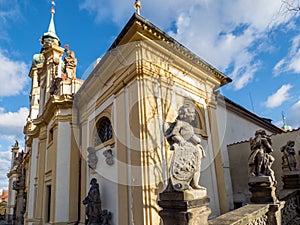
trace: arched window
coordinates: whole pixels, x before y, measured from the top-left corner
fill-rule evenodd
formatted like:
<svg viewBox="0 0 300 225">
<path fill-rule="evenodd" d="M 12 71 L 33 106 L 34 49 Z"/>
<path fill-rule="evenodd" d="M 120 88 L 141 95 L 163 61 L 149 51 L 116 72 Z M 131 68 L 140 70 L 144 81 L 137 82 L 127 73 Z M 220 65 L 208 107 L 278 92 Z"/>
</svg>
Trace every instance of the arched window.
<svg viewBox="0 0 300 225">
<path fill-rule="evenodd" d="M 95 146 L 99 145 L 111 139 L 112 139 L 112 126 L 110 121 L 109 118 L 105 117 L 103 117 L 99 119 L 96 124 L 95 141 Z"/>
</svg>

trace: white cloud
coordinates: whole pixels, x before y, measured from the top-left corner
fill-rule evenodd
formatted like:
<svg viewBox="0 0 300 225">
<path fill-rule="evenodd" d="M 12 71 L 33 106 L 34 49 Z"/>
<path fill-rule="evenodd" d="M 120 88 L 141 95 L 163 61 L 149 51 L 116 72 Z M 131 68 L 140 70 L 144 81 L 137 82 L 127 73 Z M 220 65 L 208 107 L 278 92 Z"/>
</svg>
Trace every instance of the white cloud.
<svg viewBox="0 0 300 225">
<path fill-rule="evenodd" d="M 18 61 L 14 61 L 5 56 L 1 50 L 0 51 L 0 80 L 4 82 L 0 82 L 0 97 L 9 96 L 20 94 L 29 81 L 29 79 L 27 75 L 28 71 L 28 67 L 24 62 Z"/>
<path fill-rule="evenodd" d="M 270 108 L 274 108 L 280 106 L 284 101 L 288 100 L 290 96 L 289 95 L 289 91 L 292 87 L 292 85 L 288 84 L 284 85 L 282 85 L 274 94 L 268 97 L 266 102 L 265 103 L 266 107 Z"/>
<path fill-rule="evenodd" d="M 9 40 L 9 36 L 6 29 L 9 25 L 9 22 L 13 21 L 17 19 L 21 18 L 20 8 L 19 4 L 21 3 L 16 0 L 12 0 L 8 1 L 4 0 L 0 0 L 0 6 L 1 4 L 0 11 L 0 28 L 1 26 L 0 33 L 0 40 L 4 40 L 8 41 Z"/>
<path fill-rule="evenodd" d="M 240 89 L 244 87 L 253 80 L 256 72 L 259 68 L 261 62 L 257 62 L 256 56 L 262 51 L 266 51 L 271 48 L 268 46 L 260 47 L 267 42 L 269 31 L 285 23 L 285 29 L 292 28 L 287 23 L 292 17 L 296 17 L 292 13 L 288 14 L 284 14 L 280 11 L 282 4 L 281 0 L 276 1 L 272 0 L 262 0 L 253 2 L 253 0 L 191 0 L 187 1 L 177 0 L 165 0 L 162 4 L 161 0 L 153 0 L 151 1 L 142 1 L 142 7 L 141 14 L 155 24 L 165 30 L 173 30 L 168 32 L 177 40 L 185 45 L 205 60 L 222 71 L 228 74 L 233 80 L 234 89 Z M 132 4 L 125 1 L 112 0 L 105 4 L 100 0 L 86 0 L 81 4 L 81 8 L 89 11 L 95 14 L 98 20 L 105 20 L 108 16 L 113 18 L 116 23 L 122 23 L 131 10 L 133 12 Z"/>
<path fill-rule="evenodd" d="M 10 151 L 6 151 L 4 152 L 0 151 L 0 188 L 4 188 L 6 189 L 8 185 L 8 180 L 6 176 L 7 173 L 9 172 L 11 164 L 11 153 Z"/>
<path fill-rule="evenodd" d="M 21 139 L 22 137 L 23 132 L 23 128 L 26 122 L 26 118 L 27 118 L 29 112 L 27 108 L 23 107 L 16 112 L 6 112 L 5 113 L 4 108 L 0 108 L 0 139 L 10 141 L 8 142 L 13 142 L 17 139 Z"/>
<path fill-rule="evenodd" d="M 241 0 L 239 1 L 210 1 L 205 6 L 189 10 L 188 14 L 181 17 L 188 18 L 185 23 L 181 23 L 177 19 L 177 31 L 174 35 L 175 38 L 184 43 L 202 57 L 222 71 L 226 72 L 233 80 L 234 89 L 241 89 L 254 79 L 254 75 L 259 68 L 261 62 L 257 62 L 256 56 L 262 51 L 269 48 L 262 48 L 258 45 L 267 40 L 267 35 L 270 29 L 286 22 L 290 17 L 283 17 L 279 16 L 278 11 L 281 5 L 281 1 L 266 0 L 260 1 L 256 1 L 255 4 L 250 0 Z"/>
<path fill-rule="evenodd" d="M 292 43 L 290 48 L 288 54 L 277 63 L 273 69 L 273 72 L 275 76 L 277 76 L 283 73 L 290 72 L 296 73 L 299 74 L 300 72 L 300 35 L 296 35 L 292 40 Z"/>
<path fill-rule="evenodd" d="M 8 52 L 4 49 L 0 47 L 0 80 L 2 81 L 0 84 L 0 97 L 11 96 L 17 95 L 21 93 L 26 85 L 29 81 L 28 74 L 29 67 L 24 62 L 20 61 L 16 61 L 7 56 Z M 1 26 L 0 33 L 0 41 L 3 40 L 9 42 L 10 38 L 7 32 L 8 27 L 12 26 L 12 21 L 16 20 L 22 17 L 19 5 L 20 3 L 16 0 L 12 0 L 8 1 L 0 1 L 0 28 Z"/>
<path fill-rule="evenodd" d="M 300 73 L 300 49 L 299 51 L 300 45 L 300 35 L 298 35 L 293 38 L 291 47 L 290 48 L 288 55 L 283 58 L 277 63 L 273 69 L 273 72 L 275 76 L 277 76 L 285 72 L 289 72 Z"/>
</svg>

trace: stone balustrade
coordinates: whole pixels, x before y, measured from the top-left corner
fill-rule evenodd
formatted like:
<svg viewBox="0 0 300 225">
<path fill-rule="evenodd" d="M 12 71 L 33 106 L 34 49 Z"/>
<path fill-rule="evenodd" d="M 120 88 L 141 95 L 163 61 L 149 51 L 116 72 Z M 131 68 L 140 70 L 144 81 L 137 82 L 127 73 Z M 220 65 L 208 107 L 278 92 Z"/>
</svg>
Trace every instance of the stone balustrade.
<svg viewBox="0 0 300 225">
<path fill-rule="evenodd" d="M 209 220 L 209 225 L 261 225 L 266 225 L 267 223 L 267 214 L 269 210 L 269 205 L 267 204 L 250 204 L 235 210 L 231 211 L 216 218 Z"/>
<path fill-rule="evenodd" d="M 213 219 L 209 220 L 209 225 L 280 225 L 300 225 L 300 190 L 293 190 L 283 190 L 277 194 L 280 201 L 275 204 L 249 204 L 245 206 L 229 212 L 218 217 Z"/>
</svg>

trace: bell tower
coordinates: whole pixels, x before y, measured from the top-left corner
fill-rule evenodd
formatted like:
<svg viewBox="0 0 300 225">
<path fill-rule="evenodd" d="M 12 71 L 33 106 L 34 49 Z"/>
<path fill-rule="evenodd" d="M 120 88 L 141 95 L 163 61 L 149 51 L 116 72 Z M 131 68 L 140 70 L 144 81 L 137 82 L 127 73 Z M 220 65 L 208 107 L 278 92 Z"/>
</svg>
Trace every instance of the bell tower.
<svg viewBox="0 0 300 225">
<path fill-rule="evenodd" d="M 70 223 L 77 219 L 78 203 L 72 196 L 78 196 L 78 189 L 73 187 L 78 187 L 79 167 L 79 162 L 80 158 L 78 146 L 75 140 L 73 131 L 75 128 L 72 119 L 73 97 L 80 87 L 84 80 L 76 78 L 76 72 L 77 60 L 74 52 L 70 50 L 68 45 L 61 47 L 61 42 L 56 32 L 54 21 L 55 11 L 55 2 L 52 0 L 51 17 L 48 29 L 43 35 L 40 40 L 42 46 L 39 54 L 34 54 L 29 76 L 32 80 L 30 96 L 30 108 L 27 123 L 24 129 L 26 140 L 25 147 L 30 155 L 30 163 L 29 176 L 35 178 L 29 181 L 27 192 L 27 200 L 28 210 L 25 215 L 25 221 L 32 225 L 34 221 L 41 224 L 50 223 Z"/>
</svg>

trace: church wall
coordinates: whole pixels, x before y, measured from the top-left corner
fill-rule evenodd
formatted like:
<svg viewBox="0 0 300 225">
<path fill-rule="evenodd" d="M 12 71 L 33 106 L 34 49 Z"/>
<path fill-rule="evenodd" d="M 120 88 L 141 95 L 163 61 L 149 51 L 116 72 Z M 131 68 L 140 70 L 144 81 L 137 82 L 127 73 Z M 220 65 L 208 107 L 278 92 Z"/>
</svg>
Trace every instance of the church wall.
<svg viewBox="0 0 300 225">
<path fill-rule="evenodd" d="M 34 218 L 35 200 L 36 202 L 35 189 L 35 179 L 37 172 L 37 163 L 38 145 L 38 138 L 33 138 L 32 142 L 31 153 L 31 159 L 30 166 L 31 166 L 29 170 L 30 174 L 29 187 L 29 191 L 28 195 L 27 204 L 28 213 L 27 218 L 30 220 Z"/>
<path fill-rule="evenodd" d="M 86 196 L 88 191 L 87 180 L 87 172 L 88 168 L 87 163 L 87 152 L 86 150 L 88 146 L 87 145 L 87 133 L 88 133 L 86 120 L 85 120 L 81 122 L 81 127 L 77 128 L 79 129 L 79 133 L 75 136 L 76 138 L 76 144 L 78 145 L 81 156 L 80 165 L 80 181 L 79 179 L 80 190 L 79 205 L 80 209 L 79 216 L 80 224 L 85 224 L 86 214 L 85 207 L 82 203 L 83 200 Z"/>
<path fill-rule="evenodd" d="M 205 124 L 208 130 L 207 133 L 209 133 L 209 123 L 208 114 L 206 111 L 206 100 L 178 86 L 164 86 L 164 84 L 160 84 L 155 80 L 144 78 L 141 82 L 141 89 L 144 93 L 141 103 L 143 104 L 142 118 L 144 117 L 145 125 L 142 125 L 144 132 L 142 136 L 144 143 L 142 146 L 142 151 L 144 154 L 145 165 L 147 165 L 144 169 L 144 193 L 145 197 L 144 202 L 146 213 L 144 214 L 150 216 L 149 220 L 149 224 L 158 224 L 160 218 L 157 213 L 160 209 L 157 205 L 158 197 L 158 193 L 163 191 L 167 184 L 168 170 L 169 166 L 167 166 L 172 156 L 172 151 L 169 150 L 169 146 L 166 142 L 163 134 L 162 127 L 164 122 L 174 122 L 177 115 L 177 112 L 180 106 L 187 102 L 194 102 L 194 104 L 204 107 L 205 111 Z M 214 154 L 212 151 L 212 140 L 209 134 L 209 137 L 202 137 L 203 145 L 206 150 L 207 157 L 202 160 L 200 184 L 201 185 L 206 187 L 211 201 L 209 206 L 212 210 L 212 217 L 216 216 L 220 214 L 217 182 L 214 161 Z"/>
<path fill-rule="evenodd" d="M 99 148 L 96 146 L 98 161 L 96 172 L 85 166 L 85 195 L 89 189 L 89 183 L 92 177 L 96 177 L 100 185 L 101 195 L 110 195 L 107 190 L 113 190 L 112 184 L 102 176 L 102 172 L 98 173 L 97 169 L 105 171 L 106 164 L 101 164 L 104 149 L 110 147 L 118 162 L 107 172 L 117 176 L 117 189 L 118 197 L 115 206 L 102 202 L 103 207 L 107 205 L 107 209 L 113 213 L 113 221 L 124 221 L 124 225 L 142 220 L 144 224 L 160 224 L 160 218 L 157 212 L 161 209 L 157 206 L 158 194 L 166 188 L 168 173 L 167 161 L 171 159 L 171 153 L 162 131 L 163 122 L 174 122 L 179 108 L 188 100 L 203 108 L 204 120 L 207 133 L 203 137 L 203 143 L 207 151 L 207 158 L 203 159 L 202 167 L 203 173 L 200 179 L 200 184 L 207 187 L 208 194 L 211 199 L 212 216 L 217 216 L 221 213 L 219 201 L 221 201 L 222 210 L 226 211 L 225 203 L 227 204 L 223 178 L 218 176 L 223 174 L 222 156 L 213 149 L 219 149 L 218 127 L 216 122 L 215 109 L 210 105 L 208 110 L 207 104 L 211 102 L 214 88 L 219 85 L 219 80 L 204 68 L 186 61 L 183 56 L 177 55 L 155 42 L 148 41 L 132 43 L 121 47 L 116 50 L 117 54 L 108 54 L 104 56 L 79 92 L 80 112 L 80 121 L 87 121 L 83 127 L 82 136 L 82 150 L 86 153 L 88 147 L 93 147 L 93 129 L 95 122 L 107 108 L 111 107 L 112 121 L 114 132 L 114 145 L 109 144 Z M 119 61 L 125 57 L 127 62 Z M 115 196 L 109 197 L 115 201 Z M 114 217 L 115 213 L 119 218 Z"/>
<path fill-rule="evenodd" d="M 114 100 L 112 97 L 101 103 L 100 105 L 97 101 L 89 104 L 92 106 L 89 110 L 89 114 L 87 114 L 87 126 L 82 127 L 83 129 L 83 134 L 82 136 L 84 140 L 83 142 L 87 146 L 84 150 L 85 152 L 88 147 L 93 147 L 96 149 L 96 153 L 98 160 L 96 168 L 94 170 L 88 167 L 86 163 L 87 158 L 84 159 L 86 166 L 85 194 L 83 198 L 88 194 L 91 179 L 96 178 L 98 182 L 100 187 L 100 191 L 101 201 L 102 210 L 107 210 L 112 212 L 112 222 L 117 224 L 118 218 L 118 202 L 122 199 L 118 199 L 117 195 L 118 191 L 118 180 L 116 179 L 118 176 L 118 166 L 116 162 L 112 165 L 108 165 L 106 162 L 106 158 L 103 153 L 107 150 L 111 150 L 113 155 L 114 159 L 117 158 L 117 151 L 115 145 L 116 133 L 113 134 L 113 139 L 103 145 L 95 146 L 96 124 L 97 121 L 104 116 L 108 117 L 112 124 L 116 119 L 113 110 Z M 95 101 L 92 98 L 91 101 Z"/>
<path fill-rule="evenodd" d="M 117 195 L 118 207 L 117 209 L 116 224 L 118 224 L 117 221 L 121 221 L 125 225 L 129 225 L 132 217 L 132 215 L 129 210 L 131 207 L 132 202 L 131 201 L 131 188 L 127 185 L 130 178 L 129 175 L 129 169 L 130 169 L 127 165 L 127 159 L 129 155 L 129 150 L 127 149 L 127 145 L 129 129 L 128 123 L 126 123 L 128 115 L 128 111 L 127 106 L 128 108 L 127 99 L 128 91 L 123 90 L 116 94 L 116 97 L 114 101 L 114 120 L 113 124 L 114 128 L 114 132 L 119 135 L 115 138 L 115 148 L 117 149 L 116 153 L 117 173 L 118 186 Z M 125 121 L 122 123 L 117 121 Z M 123 113 L 116 113 L 121 112 Z"/>
<path fill-rule="evenodd" d="M 226 108 L 224 100 L 220 99 L 219 98 L 217 108 L 218 128 L 220 136 L 221 150 L 223 162 L 223 166 L 225 179 L 226 191 L 230 210 L 234 210 L 233 202 L 232 187 L 230 173 L 230 166 L 228 154 L 227 145 L 243 140 L 249 140 L 249 138 L 254 136 L 255 131 L 263 127 L 256 124 L 252 122 L 247 118 L 239 115 L 235 113 L 231 110 Z M 271 131 L 266 130 L 267 134 L 271 134 Z"/>
<path fill-rule="evenodd" d="M 16 191 L 12 189 L 13 182 L 17 180 L 17 175 L 18 174 L 14 173 L 10 175 L 9 180 L 9 187 L 8 200 L 7 207 L 8 221 L 11 222 L 13 214 L 13 208 L 15 204 L 16 192 Z"/>
<path fill-rule="evenodd" d="M 45 161 L 46 141 L 46 129 L 44 126 L 40 128 L 39 139 L 38 149 L 37 162 L 37 196 L 35 204 L 35 218 L 43 218 L 43 214 L 44 202 L 43 204 L 44 196 L 44 191 L 45 165 Z"/>
<path fill-rule="evenodd" d="M 80 180 L 80 174 L 79 176 L 80 170 L 80 151 L 75 134 L 77 127 L 74 127 L 74 125 L 71 125 L 71 138 L 70 159 L 70 177 L 69 184 L 70 182 L 69 199 L 69 221 L 78 221 L 79 217 L 79 213 L 78 211 L 81 204 L 81 201 L 79 196 L 79 192 L 80 188 L 79 187 L 80 183 L 79 178 Z"/>
<path fill-rule="evenodd" d="M 55 211 L 54 222 L 60 222 L 69 221 L 69 202 L 70 198 L 69 194 L 70 190 L 70 166 L 71 160 L 70 162 L 71 140 L 71 128 L 69 122 L 58 122 L 57 144 L 56 157 L 56 183 L 55 190 L 56 188 L 55 201 Z"/>
</svg>

